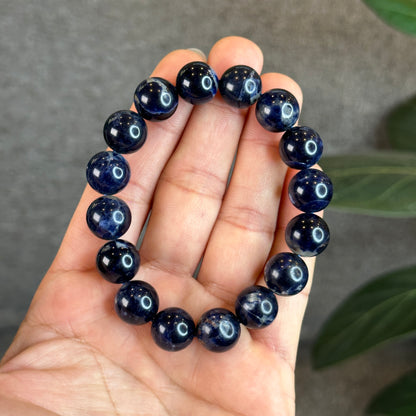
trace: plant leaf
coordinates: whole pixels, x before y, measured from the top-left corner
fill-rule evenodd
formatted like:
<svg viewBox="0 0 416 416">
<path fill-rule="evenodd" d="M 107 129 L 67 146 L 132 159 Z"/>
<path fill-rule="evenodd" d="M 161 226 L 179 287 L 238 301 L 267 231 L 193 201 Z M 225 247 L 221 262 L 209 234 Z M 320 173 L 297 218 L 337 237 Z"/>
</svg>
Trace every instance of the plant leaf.
<svg viewBox="0 0 416 416">
<path fill-rule="evenodd" d="M 371 402 L 366 410 L 366 413 L 371 414 L 381 414 L 391 416 L 412 416 L 416 415 L 416 371 L 407 374 L 393 384 L 389 386 L 379 393 Z"/>
<path fill-rule="evenodd" d="M 312 356 L 315 368 L 325 367 L 355 355 L 388 340 L 408 334 L 416 330 L 416 265 L 409 268 L 398 270 L 379 277 L 367 284 L 350 295 L 335 311 L 324 325 L 315 343 Z"/>
<path fill-rule="evenodd" d="M 416 121 L 416 96 L 411 98 L 411 99 L 395 108 L 388 117 L 387 122 L 387 132 L 390 144 L 394 149 L 398 150 L 411 151 L 416 152 L 416 131 L 415 127 Z"/>
<path fill-rule="evenodd" d="M 330 156 L 322 159 L 321 165 L 331 179 L 334 185 L 334 195 L 329 208 L 336 208 L 352 212 L 391 217 L 416 217 L 416 154 L 404 154 L 396 152 L 380 152 L 364 155 Z"/>
<path fill-rule="evenodd" d="M 376 13 L 380 18 L 393 27 L 411 35 L 416 35 L 416 0 L 364 0 L 364 3 Z"/>
</svg>

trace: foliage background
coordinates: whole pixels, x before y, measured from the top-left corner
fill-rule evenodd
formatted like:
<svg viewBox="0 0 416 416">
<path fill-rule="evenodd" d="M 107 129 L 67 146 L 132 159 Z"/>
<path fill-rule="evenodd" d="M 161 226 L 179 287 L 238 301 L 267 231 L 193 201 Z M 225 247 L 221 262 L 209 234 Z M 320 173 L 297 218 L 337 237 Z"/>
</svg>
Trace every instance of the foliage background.
<svg viewBox="0 0 416 416">
<path fill-rule="evenodd" d="M 401 34 L 385 25 L 359 0 L 239 0 L 183 0 L 179 1 L 109 0 L 1 0 L 0 5 L 0 161 L 0 262 L 0 351 L 5 350 L 25 312 L 36 287 L 54 255 L 85 183 L 84 172 L 86 161 L 103 146 L 101 132 L 103 121 L 111 113 L 130 104 L 134 89 L 164 54 L 175 48 L 198 47 L 206 51 L 222 36 L 233 34 L 251 38 L 261 46 L 265 54 L 265 71 L 277 71 L 287 73 L 299 82 L 304 91 L 305 103 L 301 121 L 317 130 L 324 138 L 326 155 L 367 152 L 388 147 L 384 130 L 385 118 L 390 111 L 413 95 L 416 83 L 416 51 L 414 39 Z M 298 416 L 353 416 L 361 414 L 370 396 L 405 372 L 410 362 L 414 362 L 414 343 L 407 341 L 380 349 L 321 372 L 312 371 L 309 355 L 312 342 L 323 322 L 346 295 L 373 276 L 413 264 L 416 229 L 416 221 L 406 219 L 394 220 L 328 211 L 325 217 L 331 228 L 332 242 L 318 262 L 315 282 L 305 320 L 297 367 Z"/>
</svg>

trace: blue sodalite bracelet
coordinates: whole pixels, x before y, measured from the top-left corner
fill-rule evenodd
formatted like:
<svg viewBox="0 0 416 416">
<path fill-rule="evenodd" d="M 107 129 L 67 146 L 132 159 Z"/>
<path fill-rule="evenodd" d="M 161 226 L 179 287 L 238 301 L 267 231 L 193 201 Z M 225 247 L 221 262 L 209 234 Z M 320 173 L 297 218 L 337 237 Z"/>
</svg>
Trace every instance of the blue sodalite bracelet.
<svg viewBox="0 0 416 416">
<path fill-rule="evenodd" d="M 288 296 L 297 294 L 306 286 L 308 279 L 308 268 L 300 256 L 315 256 L 325 249 L 329 241 L 329 230 L 324 220 L 313 213 L 325 209 L 332 197 L 332 185 L 330 179 L 322 171 L 311 168 L 320 159 L 323 147 L 321 138 L 314 130 L 306 126 L 294 127 L 299 115 L 299 106 L 295 97 L 286 90 L 276 88 L 261 94 L 261 78 L 254 69 L 244 65 L 237 65 L 227 70 L 219 80 L 212 68 L 205 63 L 196 61 L 186 64 L 178 73 L 175 87 L 163 78 L 153 77 L 139 83 L 134 95 L 134 102 L 137 112 L 123 110 L 113 113 L 105 122 L 103 132 L 106 143 L 113 150 L 100 152 L 91 158 L 87 167 L 87 180 L 91 187 L 103 195 L 91 203 L 87 213 L 87 223 L 92 232 L 98 237 L 109 241 L 98 251 L 96 262 L 98 271 L 109 282 L 123 284 L 115 297 L 115 309 L 120 318 L 130 324 L 140 325 L 151 322 L 151 335 L 158 346 L 169 351 L 181 350 L 190 344 L 195 336 L 209 351 L 222 352 L 233 347 L 239 339 L 241 323 L 250 329 L 263 328 L 273 323 L 278 311 L 278 304 L 275 295 Z M 266 129 L 273 132 L 285 132 L 280 140 L 279 149 L 282 160 L 290 167 L 299 171 L 291 180 L 289 186 L 289 197 L 294 206 L 304 212 L 291 220 L 287 226 L 285 236 L 287 245 L 293 252 L 282 252 L 271 257 L 265 266 L 264 277 L 267 287 L 255 285 L 244 289 L 237 297 L 234 312 L 221 308 L 215 308 L 205 312 L 196 326 L 190 315 L 180 307 L 170 307 L 158 312 L 159 300 L 156 290 L 145 281 L 132 280 L 139 270 L 141 256 L 134 245 L 120 238 L 130 226 L 131 214 L 126 203 L 113 195 L 125 187 L 130 179 L 130 170 L 127 160 L 121 155 L 135 152 L 143 146 L 147 137 L 146 121 L 161 121 L 173 115 L 178 105 L 178 96 L 195 105 L 204 104 L 213 98 L 218 90 L 226 103 L 238 108 L 246 108 L 256 103 L 256 116 L 260 124 Z"/>
</svg>

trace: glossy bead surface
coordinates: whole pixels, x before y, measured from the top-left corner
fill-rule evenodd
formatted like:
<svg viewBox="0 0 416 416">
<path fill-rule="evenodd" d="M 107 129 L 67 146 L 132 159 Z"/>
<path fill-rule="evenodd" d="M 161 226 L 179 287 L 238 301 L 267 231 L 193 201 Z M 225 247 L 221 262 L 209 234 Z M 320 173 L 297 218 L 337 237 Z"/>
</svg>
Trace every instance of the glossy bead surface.
<svg viewBox="0 0 416 416">
<path fill-rule="evenodd" d="M 157 313 L 159 305 L 159 300 L 156 290 L 149 284 L 143 281 L 135 280 L 123 284 L 117 293 L 115 299 L 115 308 L 116 312 L 121 319 L 129 324 L 140 325 L 144 324 L 152 320 Z"/>
<path fill-rule="evenodd" d="M 308 269 L 305 263 L 299 255 L 289 252 L 282 252 L 275 255 L 266 263 L 264 273 L 264 278 L 267 285 L 272 291 L 279 295 L 288 296 L 294 295 L 303 290 L 308 281 Z"/>
<path fill-rule="evenodd" d="M 293 218 L 287 225 L 285 235 L 286 242 L 290 249 L 301 256 L 309 257 L 318 255 L 327 247 L 330 237 L 329 229 L 325 221 L 317 215 L 309 213 L 303 213 Z"/>
<path fill-rule="evenodd" d="M 131 213 L 127 204 L 122 200 L 113 196 L 103 196 L 92 202 L 88 208 L 86 217 L 89 228 L 97 237 L 108 240 L 115 240 L 122 236 L 129 228 L 131 221 Z"/>
<path fill-rule="evenodd" d="M 130 170 L 129 165 L 125 158 L 121 155 L 112 151 L 102 151 L 93 156 L 90 160 L 87 166 L 86 173 L 87 181 L 92 188 L 101 194 L 110 195 L 117 193 L 127 185 L 130 178 Z"/>
<path fill-rule="evenodd" d="M 304 212 L 317 212 L 323 210 L 330 202 L 332 198 L 333 190 L 332 182 L 324 172 L 316 169 L 305 169 L 298 172 L 290 181 L 288 189 L 289 198 L 295 207 Z"/>
<path fill-rule="evenodd" d="M 178 102 L 178 95 L 174 86 L 168 81 L 158 77 L 152 77 L 143 81 L 137 86 L 134 97 L 134 104 L 139 114 L 144 118 L 151 121 L 165 120 L 173 115 L 177 108 Z"/>
<path fill-rule="evenodd" d="M 281 89 L 273 89 L 261 95 L 256 104 L 256 116 L 259 123 L 267 130 L 274 132 L 281 132 L 286 130 L 294 125 L 299 117 L 299 105 L 295 97 L 288 91 Z"/>
<path fill-rule="evenodd" d="M 322 140 L 317 132 L 310 128 L 305 126 L 296 127 L 289 128 L 283 135 L 279 144 L 279 149 L 282 160 L 290 167 L 294 169 L 306 169 L 318 163 L 323 151 L 323 145 Z"/>
<path fill-rule="evenodd" d="M 220 308 L 214 308 L 204 313 L 199 320 L 197 327 L 197 336 L 200 342 L 209 350 L 215 352 L 223 352 L 228 350 L 234 346 L 237 342 L 241 333 L 240 324 L 236 316 L 231 312 L 226 309 Z"/>
<path fill-rule="evenodd" d="M 140 256 L 135 246 L 129 242 L 120 239 L 111 241 L 105 244 L 99 251 L 96 258 L 96 262 L 97 268 L 103 277 L 108 281 L 112 283 L 124 283 L 131 280 L 136 274 L 140 265 Z"/>
<path fill-rule="evenodd" d="M 219 89 L 223 98 L 229 105 L 240 108 L 247 108 L 257 101 L 261 94 L 261 79 L 258 73 L 251 67 L 243 65 L 236 65 L 225 71 L 219 82 Z"/>
<path fill-rule="evenodd" d="M 152 336 L 156 344 L 161 348 L 168 351 L 178 351 L 183 349 L 191 343 L 193 339 L 195 331 L 195 325 L 191 317 L 187 312 L 180 308 L 172 307 L 159 312 L 153 320 L 151 331 Z"/>
<path fill-rule="evenodd" d="M 104 124 L 103 131 L 104 138 L 108 146 L 118 153 L 126 154 L 135 152 L 142 147 L 146 140 L 147 136 L 147 127 L 142 117 L 135 112 L 128 110 L 121 110 L 110 115 Z"/>
<path fill-rule="evenodd" d="M 218 88 L 218 79 L 216 74 L 210 66 L 203 62 L 196 61 L 186 64 L 178 73 L 176 81 L 176 88 L 179 95 L 188 102 L 195 105 L 205 103 L 211 100 L 217 92 Z"/>
<path fill-rule="evenodd" d="M 261 286 L 250 286 L 242 291 L 238 296 L 235 305 L 236 314 L 241 323 L 247 327 L 253 329 L 263 328 L 271 324 L 277 315 L 278 310 L 278 306 L 276 298 L 273 292 L 268 288 Z"/>
</svg>

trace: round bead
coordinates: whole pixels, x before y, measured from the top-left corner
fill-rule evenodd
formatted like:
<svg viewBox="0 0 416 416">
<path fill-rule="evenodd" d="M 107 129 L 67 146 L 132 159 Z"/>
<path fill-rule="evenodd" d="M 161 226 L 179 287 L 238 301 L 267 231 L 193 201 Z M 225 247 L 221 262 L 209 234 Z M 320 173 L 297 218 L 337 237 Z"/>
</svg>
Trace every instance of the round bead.
<svg viewBox="0 0 416 416">
<path fill-rule="evenodd" d="M 303 126 L 299 127 L 292 127 L 285 132 L 282 137 L 279 144 L 279 149 L 282 160 L 290 167 L 294 169 L 303 169 L 311 167 L 319 161 L 323 151 L 323 143 L 318 133 L 309 127 Z"/>
<path fill-rule="evenodd" d="M 96 258 L 96 262 L 97 268 L 103 277 L 108 281 L 112 283 L 124 283 L 131 280 L 136 274 L 140 265 L 140 257 L 139 253 L 134 245 L 121 239 L 107 242 L 99 251 Z"/>
<path fill-rule="evenodd" d="M 256 104 L 256 116 L 259 123 L 267 130 L 274 132 L 282 132 L 293 126 L 296 122 L 299 116 L 299 105 L 295 97 L 288 91 L 281 89 L 273 89 L 261 95 Z"/>
<path fill-rule="evenodd" d="M 90 160 L 87 166 L 86 173 L 87 180 L 89 184 L 93 189 L 102 194 L 109 195 L 117 193 L 127 185 L 130 178 L 130 170 L 129 165 L 125 158 L 121 155 L 112 151 L 102 151 L 93 156 Z"/>
<path fill-rule="evenodd" d="M 229 350 L 237 343 L 241 331 L 239 322 L 236 316 L 231 312 L 226 309 L 220 308 L 214 308 L 204 313 L 201 317 L 197 326 L 197 336 L 200 342 L 209 350 L 215 352 L 223 352 Z"/>
<path fill-rule="evenodd" d="M 216 74 L 210 66 L 203 62 L 196 61 L 186 64 L 178 73 L 176 81 L 176 86 L 178 94 L 184 99 L 194 105 L 209 102 L 215 95 L 218 88 L 218 79 Z"/>
<path fill-rule="evenodd" d="M 187 312 L 180 308 L 172 307 L 159 312 L 153 320 L 151 331 L 152 336 L 156 344 L 163 349 L 169 351 L 178 351 L 183 349 L 191 343 L 193 339 L 195 331 L 195 325 L 191 317 Z"/>
<path fill-rule="evenodd" d="M 143 281 L 137 281 L 135 280 L 122 285 L 115 297 L 115 308 L 116 312 L 121 319 L 129 324 L 140 325 L 144 324 L 152 320 L 157 313 L 159 305 L 159 300 L 156 290 L 149 284 Z"/>
<path fill-rule="evenodd" d="M 137 86 L 134 97 L 134 104 L 139 114 L 144 118 L 151 121 L 155 121 L 164 120 L 173 115 L 177 108 L 178 102 L 178 95 L 174 86 L 166 80 L 158 77 L 153 77 L 143 81 Z"/>
<path fill-rule="evenodd" d="M 223 98 L 229 105 L 240 108 L 247 108 L 257 101 L 261 94 L 261 79 L 258 73 L 251 67 L 243 65 L 236 65 L 225 71 L 220 80 L 219 87 L 220 92 Z"/>
<path fill-rule="evenodd" d="M 290 296 L 299 293 L 306 286 L 308 279 L 308 269 L 305 263 L 299 255 L 288 252 L 282 252 L 275 255 L 266 263 L 264 273 L 264 278 L 267 285 L 272 291 L 279 295 Z"/>
<path fill-rule="evenodd" d="M 332 198 L 333 190 L 332 182 L 324 172 L 316 169 L 305 169 L 298 172 L 291 180 L 288 188 L 289 198 L 295 207 L 304 212 L 316 212 L 324 209 L 330 202 Z"/>
<path fill-rule="evenodd" d="M 310 257 L 320 254 L 328 245 L 330 237 L 329 229 L 325 221 L 317 215 L 310 213 L 303 213 L 293 218 L 287 225 L 285 234 L 286 242 L 290 249 L 301 256 Z"/>
<path fill-rule="evenodd" d="M 104 125 L 103 130 L 104 138 L 108 146 L 118 153 L 126 154 L 135 152 L 142 147 L 146 140 L 147 134 L 147 127 L 142 117 L 135 112 L 128 110 L 122 110 L 116 112 L 109 116 Z"/>
<path fill-rule="evenodd" d="M 276 298 L 273 292 L 268 288 L 261 286 L 252 286 L 243 290 L 238 296 L 235 305 L 236 314 L 241 323 L 251 329 L 256 329 L 265 327 L 271 324 L 277 315 L 278 310 L 278 306 Z"/>
<path fill-rule="evenodd" d="M 114 240 L 122 236 L 129 228 L 131 221 L 131 213 L 127 204 L 122 200 L 113 196 L 103 196 L 92 202 L 87 211 L 86 219 L 90 230 L 98 237 L 107 240 Z"/>
</svg>

